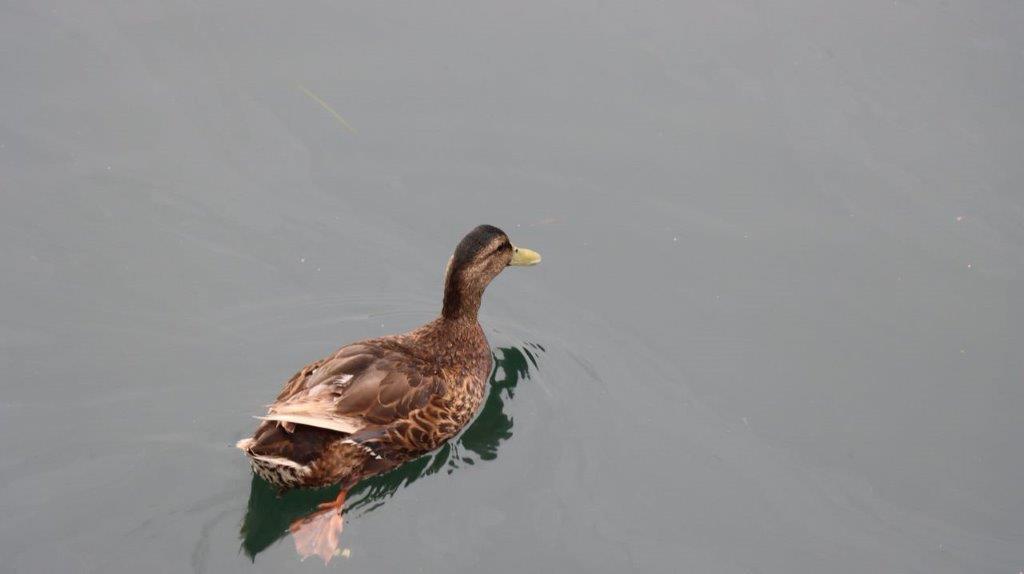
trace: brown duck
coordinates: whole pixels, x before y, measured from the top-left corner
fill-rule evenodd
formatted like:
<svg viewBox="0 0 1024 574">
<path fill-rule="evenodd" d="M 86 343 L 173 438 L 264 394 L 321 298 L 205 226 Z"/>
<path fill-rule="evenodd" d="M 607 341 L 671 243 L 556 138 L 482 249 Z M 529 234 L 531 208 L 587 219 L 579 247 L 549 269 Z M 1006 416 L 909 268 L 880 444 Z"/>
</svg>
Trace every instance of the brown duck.
<svg viewBox="0 0 1024 574">
<path fill-rule="evenodd" d="M 477 317 L 484 289 L 506 266 L 529 266 L 541 262 L 539 253 L 512 245 L 503 230 L 483 224 L 465 235 L 450 258 L 445 276 L 442 316 L 407 333 L 356 342 L 304 367 L 288 381 L 252 436 L 236 443 L 248 455 L 254 473 L 283 490 L 299 487 L 319 487 L 341 483 L 341 492 L 336 500 L 321 505 L 319 511 L 292 524 L 297 550 L 305 556 L 319 554 L 326 562 L 336 552 L 346 491 L 362 479 L 386 471 L 442 445 L 468 423 L 481 404 L 491 367 L 491 351 Z"/>
</svg>

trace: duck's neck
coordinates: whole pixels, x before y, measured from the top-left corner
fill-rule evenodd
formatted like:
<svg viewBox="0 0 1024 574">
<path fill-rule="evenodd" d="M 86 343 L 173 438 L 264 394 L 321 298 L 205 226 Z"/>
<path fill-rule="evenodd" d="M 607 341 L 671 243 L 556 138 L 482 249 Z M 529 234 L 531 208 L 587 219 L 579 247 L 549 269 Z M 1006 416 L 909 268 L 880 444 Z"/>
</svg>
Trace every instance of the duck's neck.
<svg viewBox="0 0 1024 574">
<path fill-rule="evenodd" d="M 481 303 L 482 293 L 460 293 L 454 290 L 446 289 L 445 293 L 444 302 L 441 315 L 444 320 L 451 322 L 463 323 L 464 322 L 472 324 L 477 322 L 479 308 Z"/>
<path fill-rule="evenodd" d="M 483 293 L 484 286 L 476 286 L 465 280 L 456 273 L 450 273 L 445 282 L 442 317 L 445 321 L 458 323 L 467 322 L 471 324 L 476 324 Z"/>
</svg>

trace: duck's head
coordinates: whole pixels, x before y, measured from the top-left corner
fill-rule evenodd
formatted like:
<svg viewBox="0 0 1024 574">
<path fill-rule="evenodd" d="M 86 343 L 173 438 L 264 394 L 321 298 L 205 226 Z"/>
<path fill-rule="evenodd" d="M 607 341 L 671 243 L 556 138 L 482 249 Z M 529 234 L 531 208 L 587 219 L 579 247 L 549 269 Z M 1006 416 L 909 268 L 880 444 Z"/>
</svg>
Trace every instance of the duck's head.
<svg viewBox="0 0 1024 574">
<path fill-rule="evenodd" d="M 475 319 L 483 292 L 489 283 L 507 266 L 530 266 L 538 264 L 542 258 L 537 252 L 513 245 L 506 234 L 499 228 L 488 225 L 480 225 L 472 230 L 460 241 L 448 263 L 445 275 L 444 305 L 442 313 L 445 318 L 471 317 Z"/>
</svg>

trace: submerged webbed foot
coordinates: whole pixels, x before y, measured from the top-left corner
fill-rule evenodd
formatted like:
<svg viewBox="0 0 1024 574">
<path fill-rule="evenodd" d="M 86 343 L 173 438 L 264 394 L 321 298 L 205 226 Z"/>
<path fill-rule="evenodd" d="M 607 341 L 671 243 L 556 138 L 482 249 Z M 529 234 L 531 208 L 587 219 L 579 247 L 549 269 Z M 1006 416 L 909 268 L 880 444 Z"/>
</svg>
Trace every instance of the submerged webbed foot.
<svg viewBox="0 0 1024 574">
<path fill-rule="evenodd" d="M 313 555 L 318 555 L 327 565 L 333 557 L 339 554 L 339 538 L 343 528 L 343 519 L 342 515 L 346 492 L 341 490 L 336 500 L 320 504 L 315 512 L 294 521 L 289 528 L 293 537 L 296 550 L 303 560 Z"/>
</svg>

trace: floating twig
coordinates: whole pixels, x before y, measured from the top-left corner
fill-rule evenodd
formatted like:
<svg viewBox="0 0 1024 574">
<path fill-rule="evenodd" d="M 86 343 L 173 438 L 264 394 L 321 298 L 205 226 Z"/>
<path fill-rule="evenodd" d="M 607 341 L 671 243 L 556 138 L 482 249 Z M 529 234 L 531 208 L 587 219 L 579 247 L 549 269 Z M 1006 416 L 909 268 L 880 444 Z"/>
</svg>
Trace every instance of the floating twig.
<svg viewBox="0 0 1024 574">
<path fill-rule="evenodd" d="M 357 130 L 353 127 L 335 110 L 326 102 L 314 93 L 302 85 L 300 83 L 297 88 L 327 111 L 340 123 L 349 131 L 354 134 L 358 134 Z"/>
</svg>

